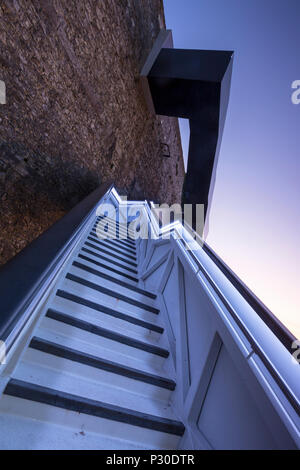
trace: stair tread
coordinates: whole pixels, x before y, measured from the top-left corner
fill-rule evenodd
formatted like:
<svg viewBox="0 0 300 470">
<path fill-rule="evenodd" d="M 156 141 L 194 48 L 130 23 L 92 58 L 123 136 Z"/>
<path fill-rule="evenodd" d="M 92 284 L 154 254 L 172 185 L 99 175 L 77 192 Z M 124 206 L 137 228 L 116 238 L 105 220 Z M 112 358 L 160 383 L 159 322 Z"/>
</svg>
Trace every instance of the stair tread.
<svg viewBox="0 0 300 470">
<path fill-rule="evenodd" d="M 155 315 L 156 317 L 159 313 L 159 309 L 149 304 L 147 299 L 142 301 L 135 299 L 132 292 L 127 295 L 119 292 L 119 290 L 106 287 L 98 283 L 92 282 L 85 278 L 71 273 L 67 273 L 64 280 L 61 285 L 61 290 L 68 291 L 77 292 L 79 296 L 84 297 L 88 296 L 92 300 L 97 301 L 103 297 L 103 301 L 101 302 L 114 306 L 120 306 L 129 311 L 135 312 L 145 311 Z M 99 295 L 103 293 L 103 296 Z"/>
<path fill-rule="evenodd" d="M 126 253 L 116 249 L 110 245 L 100 241 L 99 239 L 91 236 L 86 237 L 86 242 L 91 242 L 98 249 L 106 253 L 108 253 L 112 256 L 120 260 L 121 260 L 127 264 L 137 267 L 137 262 L 136 257 L 131 256 Z"/>
<path fill-rule="evenodd" d="M 144 368 L 148 366 L 162 369 L 165 362 L 165 358 L 156 354 L 152 354 L 142 349 L 131 346 L 114 338 L 110 338 L 109 335 L 102 336 L 102 335 L 93 334 L 87 329 L 83 329 L 79 327 L 63 321 L 49 318 L 50 317 L 44 317 L 38 330 L 39 336 L 42 328 L 43 329 L 54 334 L 66 337 L 68 336 L 75 340 L 77 340 L 86 345 L 85 350 L 90 347 L 96 351 L 95 354 L 102 354 L 102 350 L 105 352 L 105 356 L 109 359 L 115 358 L 116 362 L 121 362 L 127 364 L 128 360 L 133 361 L 137 364 L 137 368 Z M 66 338 L 66 345 L 68 339 Z"/>
<path fill-rule="evenodd" d="M 95 234 L 90 234 L 87 238 L 87 240 L 89 240 L 98 245 L 113 252 L 125 257 L 126 259 L 134 261 L 136 264 L 137 258 L 136 260 L 136 255 L 130 253 L 124 249 L 116 247 L 110 243 L 103 239 L 98 238 Z"/>
<path fill-rule="evenodd" d="M 98 232 L 103 233 L 108 237 L 120 242 L 125 245 L 134 249 L 136 249 L 136 243 L 133 238 L 129 237 L 127 232 L 122 229 L 117 229 L 117 231 L 113 228 L 111 226 L 109 230 L 105 230 L 104 226 L 100 221 L 93 226 L 91 230 L 100 233 Z"/>
<path fill-rule="evenodd" d="M 87 278 L 85 273 L 89 273 L 93 275 L 96 283 L 98 278 L 99 283 L 102 278 L 114 284 L 116 284 L 127 290 L 127 296 L 130 296 L 131 292 L 136 293 L 147 298 L 147 299 L 144 299 L 144 302 L 150 299 L 155 300 L 157 297 L 157 295 L 151 292 L 134 285 L 130 284 L 124 280 L 117 279 L 114 277 L 108 274 L 91 267 L 81 262 L 81 260 L 74 260 L 72 264 L 75 267 L 82 271 L 82 274 L 85 275 L 85 280 Z"/>
<path fill-rule="evenodd" d="M 106 233 L 105 234 L 105 238 L 100 238 L 104 240 L 108 243 L 117 248 L 121 249 L 126 252 L 130 254 L 130 253 L 136 256 L 137 255 L 136 248 L 131 245 L 130 245 L 123 240 L 122 239 L 113 237 Z M 96 229 L 92 229 L 89 236 L 93 236 L 99 239 L 99 231 L 98 230 L 98 233 Z"/>
<path fill-rule="evenodd" d="M 93 251 L 93 245 L 86 243 L 85 244 L 86 246 L 81 247 L 81 252 L 87 253 L 91 256 L 98 261 L 108 263 L 108 265 L 116 266 L 117 267 L 121 269 L 122 271 L 130 276 L 138 274 L 137 270 L 130 268 L 122 263 L 117 261 L 109 256 L 107 256 L 102 253 Z M 133 278 L 137 281 L 139 279 L 135 278 Z"/>
<path fill-rule="evenodd" d="M 36 333 L 40 337 L 46 340 L 81 351 L 82 352 L 113 361 L 120 364 L 125 367 L 130 367 L 138 369 L 154 375 L 163 375 L 168 379 L 168 374 L 163 370 L 161 364 L 155 363 L 148 359 L 152 359 L 153 355 L 146 355 L 144 360 L 140 358 L 139 354 L 137 354 L 130 356 L 121 353 L 118 348 L 110 349 L 98 343 L 96 344 L 90 341 L 90 336 L 87 332 L 86 339 L 77 337 L 73 334 L 71 335 L 52 327 L 60 323 L 45 317 L 42 322 Z M 68 325 L 64 324 L 67 328 L 68 331 Z"/>
<path fill-rule="evenodd" d="M 182 436 L 184 429 L 182 423 L 174 419 L 172 412 L 167 406 L 162 406 L 158 401 L 150 400 L 143 400 L 140 396 L 137 400 L 137 396 L 132 393 L 135 407 L 134 409 L 118 404 L 129 402 L 128 397 L 129 394 L 118 394 L 119 398 L 108 396 L 109 401 L 103 401 L 90 396 L 96 396 L 102 398 L 104 395 L 100 387 L 92 388 L 91 382 L 88 390 L 90 397 L 77 395 L 76 393 L 70 393 L 70 390 L 77 391 L 78 380 L 72 380 L 68 383 L 64 374 L 59 375 L 52 371 L 46 370 L 43 377 L 40 373 L 38 383 L 17 378 L 10 379 L 4 391 L 4 394 L 51 405 L 81 413 L 127 423 L 132 425 L 154 429 L 159 431 Z M 51 384 L 55 386 L 40 385 L 41 382 Z M 153 414 L 148 412 L 152 409 L 156 413 L 161 414 Z"/>
<path fill-rule="evenodd" d="M 109 233 L 105 232 L 101 232 L 99 233 L 96 228 L 92 228 L 92 229 L 89 234 L 89 236 L 93 237 L 97 240 L 105 242 L 112 246 L 125 252 L 125 254 L 131 254 L 136 257 L 137 253 L 136 252 L 136 248 L 131 245 L 127 244 L 126 241 L 122 240 L 123 239 L 113 237 Z"/>
<path fill-rule="evenodd" d="M 90 254 L 78 253 L 78 259 L 80 263 L 93 269 L 97 270 L 97 271 L 108 275 L 117 281 L 118 280 L 124 281 L 128 284 L 132 286 L 138 286 L 138 279 L 135 277 L 115 267 L 111 266 L 107 264 L 101 263 L 101 261 L 94 258 Z"/>
<path fill-rule="evenodd" d="M 47 312 L 46 317 L 59 321 L 84 330 L 90 333 L 107 338 L 113 341 L 119 342 L 133 348 L 140 349 L 149 353 L 160 356 L 166 358 L 169 356 L 169 352 L 165 349 L 150 343 L 134 338 L 125 335 L 99 326 L 67 314 L 49 309 Z"/>
<path fill-rule="evenodd" d="M 127 305 L 119 302 L 109 302 L 109 299 L 95 296 L 88 292 L 79 292 L 71 285 L 67 285 L 58 290 L 51 306 L 56 309 L 63 308 L 64 313 L 82 313 L 90 316 L 93 315 L 93 319 L 101 321 L 102 320 L 107 321 L 113 317 L 122 321 L 122 328 L 129 326 L 128 323 L 145 328 L 160 334 L 163 334 L 163 329 L 160 323 L 160 317 L 150 312 L 136 308 L 128 308 Z"/>
<path fill-rule="evenodd" d="M 144 321 L 131 315 L 120 314 L 119 312 L 111 310 L 111 313 L 103 308 L 101 310 L 97 311 L 87 306 L 71 302 L 66 298 L 57 297 L 50 308 L 46 311 L 46 317 L 50 318 L 54 311 L 55 312 L 68 315 L 75 320 L 81 320 L 89 323 L 101 328 L 101 327 L 113 331 L 122 335 L 124 334 L 134 339 L 148 342 L 150 344 L 157 345 L 164 342 L 166 338 L 162 338 L 163 328 L 159 325 Z"/>
<path fill-rule="evenodd" d="M 127 366 L 90 354 L 60 344 L 56 342 L 54 342 L 35 336 L 32 339 L 29 345 L 30 348 L 50 354 L 93 367 L 124 376 L 131 379 L 140 381 L 159 387 L 165 388 L 170 390 L 174 390 L 176 385 L 174 381 L 170 379 L 157 375 Z"/>
<path fill-rule="evenodd" d="M 99 217 L 96 219 L 96 223 L 100 223 L 109 227 L 116 227 L 121 230 L 132 235 L 135 233 L 129 229 L 128 224 L 121 223 L 109 217 Z"/>
<path fill-rule="evenodd" d="M 4 450 L 94 450 L 148 450 L 147 444 L 114 437 L 87 430 L 83 423 L 75 428 L 70 427 L 48 421 L 46 422 L 41 419 L 25 417 L 3 412 L 0 416 L 0 427 L 6 431 L 1 436 L 1 448 Z M 3 407 L 7 407 L 7 401 L 11 402 L 19 399 L 8 396 L 4 396 L 0 402 L 3 402 Z M 159 448 L 152 445 L 152 449 Z"/>
<path fill-rule="evenodd" d="M 129 260 L 128 260 L 124 257 L 122 257 L 113 253 L 107 249 L 104 248 L 96 245 L 95 243 L 91 243 L 91 241 L 85 241 L 84 245 L 89 247 L 98 252 L 102 253 L 106 256 L 112 257 L 114 259 L 118 259 L 116 260 L 120 261 L 127 266 L 128 264 L 128 269 L 135 269 L 136 271 L 137 265 L 137 264 Z"/>
</svg>

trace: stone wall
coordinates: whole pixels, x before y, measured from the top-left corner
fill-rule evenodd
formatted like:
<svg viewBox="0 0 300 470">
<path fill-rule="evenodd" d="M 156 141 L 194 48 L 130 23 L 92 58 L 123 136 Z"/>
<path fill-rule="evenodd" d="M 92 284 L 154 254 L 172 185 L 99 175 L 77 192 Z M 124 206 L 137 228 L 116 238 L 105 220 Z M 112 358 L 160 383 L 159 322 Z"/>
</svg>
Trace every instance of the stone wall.
<svg viewBox="0 0 300 470">
<path fill-rule="evenodd" d="M 180 201 L 184 170 L 177 119 L 150 115 L 146 106 L 139 80 L 139 71 L 160 30 L 165 25 L 162 0 L 2 0 L 0 7 L 0 79 L 6 83 L 7 104 L 0 106 L 0 263 L 4 263 L 45 230 L 101 182 L 111 181 L 130 198 L 145 199 L 171 203 Z M 162 143 L 169 144 L 170 158 L 163 157 Z"/>
</svg>

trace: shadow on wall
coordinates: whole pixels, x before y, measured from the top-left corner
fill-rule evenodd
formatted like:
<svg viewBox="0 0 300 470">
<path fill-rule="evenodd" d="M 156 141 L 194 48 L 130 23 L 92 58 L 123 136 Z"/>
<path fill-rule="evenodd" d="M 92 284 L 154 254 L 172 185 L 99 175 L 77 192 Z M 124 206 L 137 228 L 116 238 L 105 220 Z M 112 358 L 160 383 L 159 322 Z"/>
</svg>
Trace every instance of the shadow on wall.
<svg viewBox="0 0 300 470">
<path fill-rule="evenodd" d="M 44 154 L 36 153 L 17 142 L 8 143 L 3 141 L 0 145 L 0 263 L 3 264 L 62 216 L 100 184 L 100 178 L 82 164 L 75 161 L 65 160 L 60 156 L 50 157 Z M 9 197 L 12 193 L 14 197 Z"/>
<path fill-rule="evenodd" d="M 77 161 L 68 160 L 64 160 L 62 156 L 58 155 L 51 157 L 37 152 L 33 152 L 16 142 L 10 143 L 4 142 L 0 144 L 0 184 L 1 189 L 12 184 L 17 185 L 24 189 L 27 188 L 33 193 L 38 200 L 38 193 L 46 194 L 49 200 L 58 206 L 57 207 L 63 210 L 69 210 L 84 197 L 97 187 L 100 183 L 100 179 L 96 174 Z"/>
</svg>

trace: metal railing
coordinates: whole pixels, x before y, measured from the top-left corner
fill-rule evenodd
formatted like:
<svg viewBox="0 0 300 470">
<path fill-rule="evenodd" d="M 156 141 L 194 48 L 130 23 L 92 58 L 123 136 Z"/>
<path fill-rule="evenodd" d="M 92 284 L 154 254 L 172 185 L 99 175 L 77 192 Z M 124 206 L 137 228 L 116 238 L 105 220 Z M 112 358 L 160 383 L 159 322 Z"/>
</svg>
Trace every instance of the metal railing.
<svg viewBox="0 0 300 470">
<path fill-rule="evenodd" d="M 263 303 L 245 284 L 230 268 L 215 252 L 190 226 L 185 223 L 184 227 L 198 243 L 200 249 L 201 246 L 204 252 L 209 256 L 230 282 L 238 291 L 254 310 L 257 314 L 271 330 L 291 354 L 293 352 L 292 345 L 297 339 L 288 329 Z M 177 224 L 170 224 L 170 226 L 161 227 L 162 226 L 156 212 L 152 210 L 154 206 L 148 206 L 147 204 L 146 208 L 148 219 L 152 226 L 153 231 L 158 237 L 162 237 L 164 232 L 170 233 L 177 229 L 176 228 Z M 153 224 L 153 220 L 156 220 L 156 224 Z M 182 234 L 183 225 L 180 231 Z M 162 227 L 164 230 L 162 233 Z"/>
<path fill-rule="evenodd" d="M 299 366 L 292 357 L 292 343 L 297 339 L 263 304 L 198 235 L 191 227 L 186 227 L 177 221 L 173 222 L 166 226 L 161 226 L 159 218 L 153 209 L 154 205 L 148 204 L 147 201 L 142 202 L 130 202 L 144 212 L 148 224 L 152 233 L 152 237 L 158 239 L 170 236 L 179 247 L 186 252 L 184 257 L 188 258 L 195 271 L 202 273 L 218 297 L 224 304 L 241 331 L 249 342 L 253 351 L 260 359 L 290 403 L 296 412 L 300 415 L 300 404 L 299 399 L 300 395 Z M 122 201 L 115 192 L 111 192 L 118 204 L 122 205 Z M 256 316 L 263 321 L 264 327 L 256 320 Z M 275 341 L 274 334 L 280 345 Z"/>
<path fill-rule="evenodd" d="M 179 222 L 174 222 L 166 226 L 160 226 L 159 220 L 148 204 L 144 203 L 144 213 L 152 232 L 151 246 L 162 246 L 163 239 L 170 238 L 168 258 L 164 255 L 164 272 L 158 288 L 162 296 L 166 280 L 170 275 L 169 268 L 172 256 L 179 260 L 184 274 L 191 273 L 193 279 L 197 279 L 199 292 L 205 292 L 207 305 L 214 305 L 215 311 L 213 315 L 228 324 L 232 336 L 231 343 L 238 342 L 246 373 L 250 378 L 254 374 L 281 418 L 288 426 L 289 431 L 299 447 L 300 441 L 300 366 L 292 355 L 292 343 L 296 339 L 281 323 L 255 296 L 217 255 L 201 240 L 195 234 L 190 227 L 186 228 Z M 180 365 L 176 367 L 176 378 L 179 389 L 183 386 L 182 381 L 189 358 L 183 349 L 188 349 L 187 337 L 182 339 L 183 332 L 178 333 L 178 327 L 173 312 L 175 295 L 179 296 L 180 319 L 186 314 L 186 319 L 201 317 L 202 304 L 194 305 L 194 309 L 183 312 L 181 304 L 186 301 L 185 295 L 182 291 L 182 282 L 177 285 L 178 295 L 173 287 L 171 300 L 164 298 L 161 302 L 170 308 L 172 314 L 169 319 L 173 332 L 169 338 L 178 348 L 178 344 L 184 345 L 176 355 L 176 360 L 180 363 L 185 354 L 184 364 L 180 373 Z M 151 272 L 151 260 L 154 252 L 146 241 L 140 241 L 141 246 L 146 246 L 145 250 L 141 249 L 142 255 L 145 259 L 141 274 L 144 283 Z M 189 398 L 176 409 L 182 414 L 187 427 L 190 419 L 189 413 L 193 413 L 195 401 Z M 187 386 L 187 390 L 176 394 L 190 396 L 192 387 Z M 173 342 L 172 338 L 175 330 L 179 336 Z M 199 377 L 192 382 L 202 381 Z M 268 419 L 272 420 L 271 415 L 267 413 Z M 156 258 L 155 267 L 159 264 Z M 193 337 L 192 342 L 198 341 Z M 194 413 L 192 420 L 196 419 Z"/>
</svg>

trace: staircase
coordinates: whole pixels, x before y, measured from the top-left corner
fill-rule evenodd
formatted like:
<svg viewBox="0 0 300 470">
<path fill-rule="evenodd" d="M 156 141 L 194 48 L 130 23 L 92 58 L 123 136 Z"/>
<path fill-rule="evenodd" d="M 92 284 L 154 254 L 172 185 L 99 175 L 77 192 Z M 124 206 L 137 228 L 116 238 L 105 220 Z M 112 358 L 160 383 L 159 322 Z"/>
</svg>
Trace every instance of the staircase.
<svg viewBox="0 0 300 470">
<path fill-rule="evenodd" d="M 135 241 L 131 239 L 126 225 L 117 222 L 117 232 L 127 238 L 112 240 L 100 240 L 96 233 L 96 226 L 101 227 L 101 219 L 97 218 L 63 273 L 55 291 L 49 300 L 10 379 L 5 387 L 0 403 L 1 427 L 6 433 L 1 435 L 1 447 L 23 449 L 127 449 L 162 448 L 175 449 L 184 431 L 184 426 L 176 417 L 170 406 L 170 395 L 177 385 L 164 369 L 169 356 L 168 344 L 160 314 L 156 293 L 138 287 L 138 272 L 141 261 L 137 257 Z"/>
<path fill-rule="evenodd" d="M 156 224 L 156 235 L 151 239 L 135 239 L 129 224 L 133 218 L 127 205 L 125 224 L 123 204 L 115 190 L 111 188 L 83 221 L 68 247 L 60 254 L 56 265 L 49 268 L 51 273 L 23 308 L 8 336 L 6 362 L 1 365 L 0 392 L 0 449 L 129 449 L 292 448 L 300 447 L 299 396 L 299 365 L 292 362 L 290 354 L 274 334 L 229 284 L 196 242 L 181 228 L 181 238 L 175 237 L 176 223 L 168 227 L 169 238 L 164 239 L 165 229 L 149 219 L 149 227 Z M 117 218 L 100 214 L 98 208 L 110 201 L 116 209 Z M 143 201 L 136 204 L 141 212 L 149 213 L 149 205 Z M 217 294 L 208 282 L 211 276 L 222 291 Z M 277 369 L 278 377 L 269 371 Z"/>
</svg>

